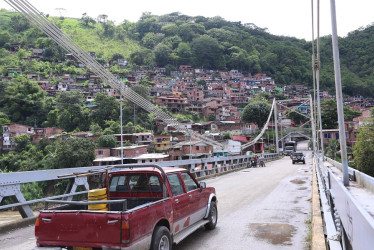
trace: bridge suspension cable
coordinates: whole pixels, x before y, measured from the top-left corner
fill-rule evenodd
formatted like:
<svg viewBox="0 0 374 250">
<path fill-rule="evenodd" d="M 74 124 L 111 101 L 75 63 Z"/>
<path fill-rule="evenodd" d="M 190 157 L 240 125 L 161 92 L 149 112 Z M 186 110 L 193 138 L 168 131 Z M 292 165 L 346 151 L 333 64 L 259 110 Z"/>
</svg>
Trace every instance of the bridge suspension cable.
<svg viewBox="0 0 374 250">
<path fill-rule="evenodd" d="M 176 129 L 176 131 L 181 132 L 190 137 L 203 141 L 207 144 L 224 148 L 222 144 L 195 132 L 189 129 L 184 125 L 180 123 L 174 118 L 167 114 L 127 86 L 123 86 L 122 82 L 115 76 L 107 70 L 85 51 L 67 35 L 26 0 L 4 0 L 12 7 L 40 29 L 60 46 L 67 51 L 72 54 L 75 58 L 83 63 L 93 72 L 114 89 L 119 90 L 119 93 L 123 93 L 123 97 L 141 107 L 145 110 L 155 115 L 155 118 L 163 121 Z"/>
<path fill-rule="evenodd" d="M 245 144 L 241 146 L 241 150 L 248 148 L 250 146 L 254 145 L 262 136 L 268 128 L 268 125 L 271 117 L 273 113 L 274 107 L 276 105 L 276 101 L 274 97 L 270 113 L 269 114 L 266 124 L 263 127 L 259 135 L 253 140 L 252 141 Z"/>
</svg>

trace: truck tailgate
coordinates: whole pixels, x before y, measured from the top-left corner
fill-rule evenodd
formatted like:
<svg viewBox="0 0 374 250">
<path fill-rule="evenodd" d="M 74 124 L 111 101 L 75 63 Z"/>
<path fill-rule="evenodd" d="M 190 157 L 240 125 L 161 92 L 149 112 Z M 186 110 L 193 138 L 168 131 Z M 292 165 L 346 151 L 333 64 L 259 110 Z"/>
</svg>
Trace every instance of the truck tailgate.
<svg viewBox="0 0 374 250">
<path fill-rule="evenodd" d="M 69 246 L 74 246 L 73 242 L 79 242 L 80 246 L 85 243 L 93 243 L 106 245 L 107 244 L 120 244 L 121 232 L 121 213 L 76 211 L 68 212 L 58 212 L 41 212 L 39 216 L 39 224 L 40 222 L 38 237 L 39 244 L 45 244 L 55 242 L 69 242 Z M 91 244 L 86 245 L 90 246 Z"/>
</svg>

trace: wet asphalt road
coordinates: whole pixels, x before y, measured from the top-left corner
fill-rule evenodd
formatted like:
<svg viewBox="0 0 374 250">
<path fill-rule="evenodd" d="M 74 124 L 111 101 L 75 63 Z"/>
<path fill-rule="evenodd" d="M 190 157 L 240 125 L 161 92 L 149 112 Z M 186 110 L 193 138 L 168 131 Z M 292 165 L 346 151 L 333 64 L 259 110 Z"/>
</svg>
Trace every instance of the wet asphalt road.
<svg viewBox="0 0 374 250">
<path fill-rule="evenodd" d="M 309 232 L 307 221 L 311 216 L 311 181 L 312 175 L 311 152 L 306 150 L 306 164 L 297 164 L 293 165 L 291 159 L 287 156 L 277 161 L 266 163 L 266 168 L 250 168 L 211 179 L 205 180 L 208 186 L 215 186 L 218 200 L 218 223 L 216 229 L 212 231 L 207 231 L 203 228 L 198 230 L 175 247 L 179 250 L 185 250 L 202 249 L 207 250 L 230 249 L 305 249 L 307 244 L 306 239 Z M 33 234 L 33 226 L 21 229 L 0 236 L 0 249 L 35 249 L 35 240 Z M 298 150 L 305 146 L 299 144 Z"/>
<path fill-rule="evenodd" d="M 311 218 L 311 187 L 312 175 L 311 152 L 306 150 L 306 164 L 297 164 L 293 165 L 291 159 L 287 156 L 280 160 L 267 163 L 265 168 L 251 168 L 212 179 L 206 181 L 208 186 L 215 186 L 218 200 L 218 223 L 216 229 L 212 231 L 200 229 L 180 243 L 177 247 L 178 250 L 209 249 L 241 249 L 245 250 L 252 249 L 305 249 L 308 243 L 306 239 L 309 232 L 307 221 Z M 298 145 L 298 150 L 307 145 Z"/>
</svg>

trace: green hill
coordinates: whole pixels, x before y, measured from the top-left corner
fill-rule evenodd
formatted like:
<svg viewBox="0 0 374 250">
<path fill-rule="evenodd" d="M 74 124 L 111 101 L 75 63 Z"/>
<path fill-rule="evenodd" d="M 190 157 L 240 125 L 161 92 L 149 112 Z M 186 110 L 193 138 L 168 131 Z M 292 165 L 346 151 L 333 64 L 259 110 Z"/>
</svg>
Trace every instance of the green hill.
<svg viewBox="0 0 374 250">
<path fill-rule="evenodd" d="M 81 19 L 63 18 L 50 18 L 87 51 L 95 51 L 100 62 L 107 62 L 114 58 L 122 57 L 128 59 L 131 65 L 144 65 L 164 67 L 169 71 L 174 70 L 180 65 L 187 64 L 197 68 L 206 68 L 220 70 L 238 69 L 243 72 L 254 74 L 260 72 L 265 73 L 275 79 L 276 83 L 285 84 L 305 84 L 312 87 L 311 52 L 311 42 L 290 37 L 276 36 L 269 33 L 253 24 L 243 24 L 239 22 L 230 22 L 218 17 L 208 18 L 200 16 L 192 17 L 177 13 L 172 13 L 160 16 L 145 13 L 136 23 L 126 22 L 116 26 L 104 16 L 100 16 L 98 20 L 84 15 Z M 373 96 L 374 92 L 373 58 L 374 28 L 370 27 L 350 33 L 347 37 L 339 39 L 340 49 L 343 89 L 344 93 L 350 95 Z M 0 48 L 8 49 L 10 44 L 16 42 L 23 42 L 26 48 L 45 48 L 47 53 L 44 60 L 57 61 L 63 57 L 64 53 L 38 30 L 32 26 L 17 13 L 0 10 Z M 321 90 L 327 90 L 334 94 L 334 79 L 331 46 L 331 37 L 322 37 L 321 42 Z M 0 63 L 2 73 L 8 65 L 21 67 L 24 63 L 8 59 L 9 63 L 3 59 Z M 4 50 L 0 55 L 5 56 Z"/>
</svg>

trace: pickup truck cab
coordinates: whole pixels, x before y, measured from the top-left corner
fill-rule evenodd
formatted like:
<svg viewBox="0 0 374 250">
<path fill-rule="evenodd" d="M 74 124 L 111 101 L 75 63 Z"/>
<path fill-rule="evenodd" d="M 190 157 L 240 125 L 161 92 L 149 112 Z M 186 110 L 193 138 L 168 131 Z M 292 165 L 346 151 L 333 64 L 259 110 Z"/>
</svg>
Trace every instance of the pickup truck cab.
<svg viewBox="0 0 374 250">
<path fill-rule="evenodd" d="M 106 183 L 108 200 L 100 203 L 108 203 L 108 211 L 88 210 L 87 202 L 48 201 L 48 202 L 69 204 L 51 209 L 41 210 L 35 225 L 35 234 L 38 247 L 65 247 L 72 249 L 172 249 L 173 243 L 178 243 L 203 225 L 207 229 L 215 229 L 218 217 L 216 193 L 214 187 L 207 187 L 204 182 L 198 183 L 188 170 L 180 168 L 162 168 L 156 165 L 149 167 L 140 167 L 135 165 L 129 168 L 124 164 L 107 173 Z"/>
<path fill-rule="evenodd" d="M 292 163 L 295 164 L 297 162 L 303 162 L 301 163 L 305 164 L 305 158 L 303 153 L 301 152 L 296 152 L 291 156 L 292 160 Z"/>
</svg>

